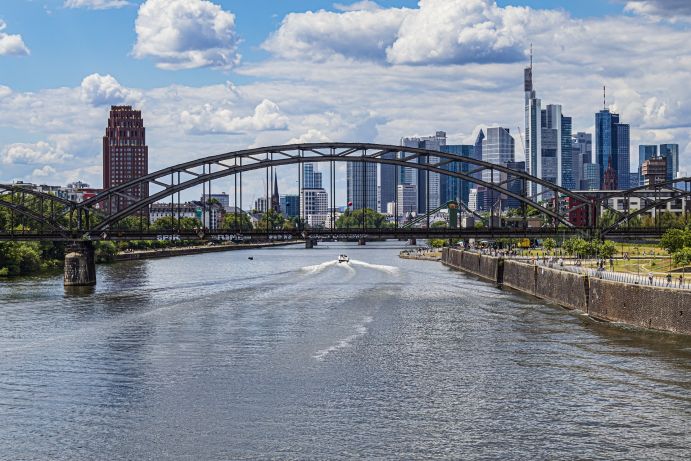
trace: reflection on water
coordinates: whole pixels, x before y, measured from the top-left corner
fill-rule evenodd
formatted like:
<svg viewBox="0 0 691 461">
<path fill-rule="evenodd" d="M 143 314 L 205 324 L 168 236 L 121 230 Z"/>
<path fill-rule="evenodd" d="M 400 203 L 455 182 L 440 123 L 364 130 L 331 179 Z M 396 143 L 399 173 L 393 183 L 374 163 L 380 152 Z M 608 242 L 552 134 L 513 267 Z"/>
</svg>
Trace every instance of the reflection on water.
<svg viewBox="0 0 691 461">
<path fill-rule="evenodd" d="M 30 278 L 0 283 L 0 459 L 287 459 L 542 458 L 685 458 L 691 448 L 691 341 L 682 337 L 609 326 L 454 272 L 436 263 L 397 259 L 396 245 L 379 243 L 361 247 L 327 244 L 309 251 L 296 247 L 211 254 L 98 266 L 98 286 L 85 290 L 64 290 L 60 276 Z M 351 262 L 339 264 L 336 259 L 341 252 L 351 255 Z"/>
</svg>

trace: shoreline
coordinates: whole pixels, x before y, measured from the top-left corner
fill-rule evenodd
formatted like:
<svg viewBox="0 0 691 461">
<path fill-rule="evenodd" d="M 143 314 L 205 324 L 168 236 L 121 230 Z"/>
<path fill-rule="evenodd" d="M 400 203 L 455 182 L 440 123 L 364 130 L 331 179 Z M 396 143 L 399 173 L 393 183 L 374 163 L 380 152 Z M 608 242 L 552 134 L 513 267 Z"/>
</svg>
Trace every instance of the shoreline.
<svg viewBox="0 0 691 461">
<path fill-rule="evenodd" d="M 202 246 L 148 250 L 142 250 L 131 252 L 118 253 L 111 262 L 104 264 L 126 261 L 131 261 L 149 259 L 153 259 L 209 253 L 261 248 L 266 248 L 286 246 L 304 243 L 304 241 L 298 240 L 299 241 L 277 242 L 270 242 L 250 244 L 238 244 L 222 245 Z"/>
<path fill-rule="evenodd" d="M 442 254 L 442 264 L 453 269 L 465 272 L 495 283 L 502 288 L 509 288 L 551 303 L 557 304 L 566 309 L 578 311 L 595 320 L 613 324 L 623 325 L 649 331 L 665 332 L 691 337 L 691 291 L 683 289 L 626 283 L 613 280 L 608 280 L 589 274 L 568 271 L 530 264 L 522 261 L 446 248 Z"/>
</svg>

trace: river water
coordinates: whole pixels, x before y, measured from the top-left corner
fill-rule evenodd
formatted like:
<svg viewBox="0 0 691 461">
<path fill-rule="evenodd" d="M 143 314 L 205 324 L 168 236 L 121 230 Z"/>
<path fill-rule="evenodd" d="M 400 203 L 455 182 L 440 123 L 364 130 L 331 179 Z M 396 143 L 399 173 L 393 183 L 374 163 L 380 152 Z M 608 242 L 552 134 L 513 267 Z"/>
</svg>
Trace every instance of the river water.
<svg viewBox="0 0 691 461">
<path fill-rule="evenodd" d="M 363 248 L 326 243 L 312 250 L 292 247 L 219 253 L 99 266 L 96 290 L 65 292 L 60 276 L 0 282 L 0 459 L 417 459 L 576 459 L 688 459 L 691 449 L 691 341 L 671 335 L 649 333 L 598 324 L 584 317 L 450 270 L 435 262 L 399 260 L 397 244 L 380 242 Z M 341 251 L 353 259 L 349 265 L 334 262 Z"/>
</svg>

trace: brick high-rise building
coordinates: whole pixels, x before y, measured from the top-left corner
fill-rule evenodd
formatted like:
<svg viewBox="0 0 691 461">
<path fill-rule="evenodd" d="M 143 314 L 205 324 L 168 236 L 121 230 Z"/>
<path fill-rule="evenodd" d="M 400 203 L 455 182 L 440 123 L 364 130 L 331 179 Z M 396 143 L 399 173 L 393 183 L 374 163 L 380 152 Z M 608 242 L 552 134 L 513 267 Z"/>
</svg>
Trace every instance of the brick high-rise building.
<svg viewBox="0 0 691 461">
<path fill-rule="evenodd" d="M 140 110 L 133 110 L 131 106 L 111 106 L 110 115 L 103 140 L 103 184 L 104 190 L 119 185 L 148 174 L 148 149 L 145 139 L 145 129 Z M 107 211 L 110 205 L 112 214 L 130 205 L 133 201 L 124 197 L 114 197 L 112 202 L 103 204 Z M 126 195 L 137 198 L 147 197 L 149 192 L 148 185 L 136 186 L 126 191 Z"/>
</svg>

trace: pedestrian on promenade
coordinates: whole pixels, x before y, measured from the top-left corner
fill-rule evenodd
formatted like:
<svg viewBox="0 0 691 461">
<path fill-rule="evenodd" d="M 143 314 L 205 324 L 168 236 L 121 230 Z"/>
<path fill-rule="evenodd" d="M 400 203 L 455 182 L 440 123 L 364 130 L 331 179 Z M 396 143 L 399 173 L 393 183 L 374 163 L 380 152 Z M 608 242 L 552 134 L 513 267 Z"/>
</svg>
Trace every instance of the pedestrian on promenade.
<svg viewBox="0 0 691 461">
<path fill-rule="evenodd" d="M 614 269 L 614 262 L 613 258 L 610 258 L 610 269 L 613 273 Z"/>
<path fill-rule="evenodd" d="M 680 274 L 679 277 L 679 288 L 682 288 L 683 286 L 684 279 L 683 274 Z"/>
<path fill-rule="evenodd" d="M 649 284 L 652 285 L 653 283 L 653 273 L 651 272 L 648 273 Z"/>
<path fill-rule="evenodd" d="M 666 286 L 669 287 L 671 286 L 672 277 L 670 273 L 668 273 L 666 277 L 666 282 L 667 282 Z"/>
</svg>

